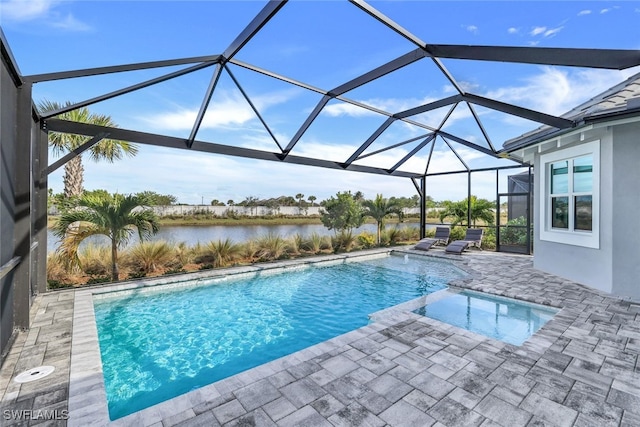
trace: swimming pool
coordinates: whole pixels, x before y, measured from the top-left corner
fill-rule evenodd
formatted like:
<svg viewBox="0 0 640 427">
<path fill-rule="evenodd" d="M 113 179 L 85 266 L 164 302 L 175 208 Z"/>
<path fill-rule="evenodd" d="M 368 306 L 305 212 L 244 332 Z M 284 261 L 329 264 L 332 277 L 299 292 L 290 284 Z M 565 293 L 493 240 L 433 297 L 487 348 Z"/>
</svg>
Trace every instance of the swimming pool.
<svg viewBox="0 0 640 427">
<path fill-rule="evenodd" d="M 416 313 L 492 338 L 519 346 L 535 333 L 559 311 L 559 309 L 508 298 L 484 294 L 467 290 L 460 292 L 454 292 L 414 311 Z"/>
<path fill-rule="evenodd" d="M 370 313 L 443 289 L 450 280 L 463 277 L 465 273 L 449 262 L 391 256 L 330 266 L 307 266 L 279 274 L 254 273 L 251 277 L 217 279 L 172 289 L 162 286 L 134 290 L 123 293 L 94 295 L 94 308 L 110 419 L 116 419 L 235 374 L 366 325 Z"/>
</svg>

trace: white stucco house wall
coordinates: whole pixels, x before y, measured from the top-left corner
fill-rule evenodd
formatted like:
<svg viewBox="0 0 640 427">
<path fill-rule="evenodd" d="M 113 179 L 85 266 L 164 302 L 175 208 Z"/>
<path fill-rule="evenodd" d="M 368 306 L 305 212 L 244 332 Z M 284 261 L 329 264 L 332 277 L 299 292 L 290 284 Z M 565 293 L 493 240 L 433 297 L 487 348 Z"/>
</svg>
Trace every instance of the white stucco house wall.
<svg viewBox="0 0 640 427">
<path fill-rule="evenodd" d="M 534 267 L 612 294 L 640 301 L 640 73 L 561 116 L 575 121 L 576 126 L 566 131 L 544 126 L 504 143 L 504 150 L 512 156 L 533 165 L 535 173 L 534 222 Z"/>
</svg>

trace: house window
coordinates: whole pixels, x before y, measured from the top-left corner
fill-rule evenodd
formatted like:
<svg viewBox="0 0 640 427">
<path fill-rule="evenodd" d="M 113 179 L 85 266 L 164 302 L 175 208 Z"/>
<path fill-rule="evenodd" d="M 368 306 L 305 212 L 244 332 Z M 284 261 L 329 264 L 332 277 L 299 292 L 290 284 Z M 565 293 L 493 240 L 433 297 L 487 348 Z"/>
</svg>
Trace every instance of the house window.
<svg viewBox="0 0 640 427">
<path fill-rule="evenodd" d="M 544 173 L 540 179 L 544 179 L 539 188 L 544 188 L 545 192 L 540 204 L 541 210 L 540 218 L 544 221 L 541 228 L 540 237 L 543 240 L 594 248 L 599 248 L 599 225 L 598 220 L 599 204 L 599 141 L 595 141 L 547 154 L 541 155 L 540 160 Z"/>
</svg>

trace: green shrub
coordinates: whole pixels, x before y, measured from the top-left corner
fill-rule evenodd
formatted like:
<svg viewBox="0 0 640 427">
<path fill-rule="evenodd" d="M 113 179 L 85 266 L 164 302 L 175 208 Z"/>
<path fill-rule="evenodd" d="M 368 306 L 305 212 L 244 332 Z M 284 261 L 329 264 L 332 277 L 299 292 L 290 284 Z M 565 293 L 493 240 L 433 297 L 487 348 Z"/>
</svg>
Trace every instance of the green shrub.
<svg viewBox="0 0 640 427">
<path fill-rule="evenodd" d="M 496 246 L 496 240 L 495 233 L 490 233 L 488 234 L 483 236 L 481 247 L 484 249 L 493 250 L 495 250 Z"/>
<path fill-rule="evenodd" d="M 223 217 L 229 218 L 232 219 L 239 219 L 239 217 L 237 213 L 233 208 L 230 208 L 224 211 Z"/>
<path fill-rule="evenodd" d="M 96 276 L 98 277 L 93 277 L 89 279 L 86 283 L 88 285 L 93 284 L 97 284 L 111 282 L 111 277 L 109 276 Z"/>
<path fill-rule="evenodd" d="M 73 287 L 73 285 L 68 283 L 63 283 L 57 280 L 51 279 L 47 279 L 48 289 L 58 289 L 69 288 Z"/>
<path fill-rule="evenodd" d="M 507 222 L 506 226 L 501 228 L 500 232 L 500 236 L 501 244 L 510 245 L 526 245 L 527 241 L 527 228 L 526 230 L 527 221 L 525 217 L 521 215 L 521 217 L 510 220 Z"/>
<path fill-rule="evenodd" d="M 357 236 L 359 246 L 360 246 L 366 249 L 374 247 L 376 244 L 376 237 L 374 234 L 364 231 Z"/>
<path fill-rule="evenodd" d="M 143 271 L 138 271 L 136 272 L 130 272 L 128 276 L 128 279 L 135 279 L 142 278 L 146 277 L 146 273 Z"/>
<path fill-rule="evenodd" d="M 460 240 L 464 240 L 466 233 L 466 228 L 460 226 L 456 226 L 451 229 L 450 237 L 450 241 Z M 435 234 L 435 229 L 434 231 L 434 236 Z"/>
<path fill-rule="evenodd" d="M 439 218 L 440 213 L 439 212 L 438 210 L 430 209 L 427 213 L 427 218 Z"/>
</svg>

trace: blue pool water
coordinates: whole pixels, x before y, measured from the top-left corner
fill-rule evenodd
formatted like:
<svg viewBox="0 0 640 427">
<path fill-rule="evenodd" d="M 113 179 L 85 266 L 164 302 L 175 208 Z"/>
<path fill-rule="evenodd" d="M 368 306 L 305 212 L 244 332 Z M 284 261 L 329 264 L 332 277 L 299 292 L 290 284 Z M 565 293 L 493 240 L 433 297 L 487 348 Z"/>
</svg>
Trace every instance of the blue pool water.
<svg viewBox="0 0 640 427">
<path fill-rule="evenodd" d="M 462 277 L 465 273 L 449 263 L 410 258 L 407 263 L 402 256 L 388 256 L 376 259 L 324 267 L 318 266 L 296 271 L 228 281 L 208 286 L 196 286 L 167 290 L 157 289 L 141 291 L 115 297 L 93 297 L 110 418 L 115 419 L 355 329 L 366 325 L 370 313 L 443 289 L 451 279 Z"/>
<path fill-rule="evenodd" d="M 429 304 L 414 311 L 416 313 L 492 338 L 516 345 L 521 345 L 555 315 L 559 310 L 555 308 L 520 301 L 513 299 L 480 294 L 476 292 L 464 291 L 457 294 L 453 294 Z"/>
</svg>

